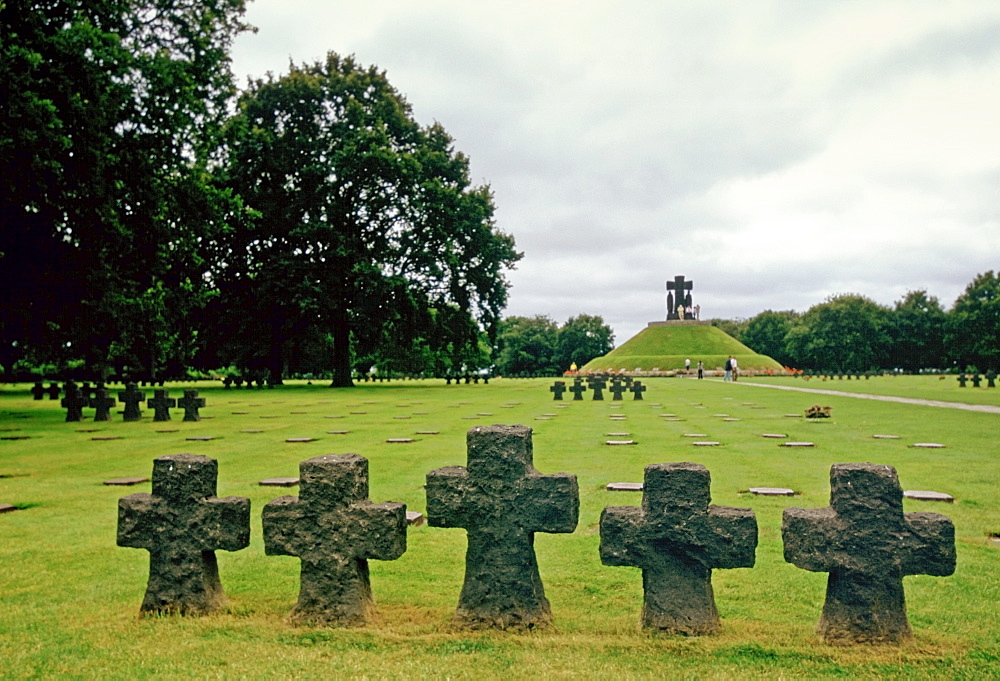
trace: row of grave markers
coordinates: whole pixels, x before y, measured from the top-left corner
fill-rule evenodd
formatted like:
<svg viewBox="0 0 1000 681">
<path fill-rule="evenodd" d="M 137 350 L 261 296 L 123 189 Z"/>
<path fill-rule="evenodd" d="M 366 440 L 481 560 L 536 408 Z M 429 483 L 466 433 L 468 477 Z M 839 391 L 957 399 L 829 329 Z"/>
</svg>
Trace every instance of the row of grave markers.
<svg viewBox="0 0 1000 681">
<path fill-rule="evenodd" d="M 138 389 L 135 383 L 129 383 L 124 391 L 118 392 L 118 401 L 124 405 L 123 420 L 127 422 L 136 422 L 142 419 L 141 405 L 145 401 L 148 407 L 154 410 L 153 421 L 160 422 L 171 420 L 170 409 L 179 407 L 185 410 L 183 421 L 200 421 L 199 409 L 206 405 L 206 399 L 198 396 L 198 390 L 185 388 L 183 397 L 179 399 L 169 397 L 169 391 L 165 389 L 155 389 L 153 397 L 147 400 L 146 394 Z M 59 404 L 67 410 L 66 422 L 78 422 L 83 420 L 83 408 L 95 408 L 94 421 L 111 421 L 110 411 L 117 403 L 103 386 L 85 391 L 71 381 L 64 385 L 65 396 Z"/>
<path fill-rule="evenodd" d="M 547 623 L 551 617 L 533 548 L 534 532 L 571 533 L 578 525 L 579 493 L 576 476 L 565 473 L 542 475 L 534 468 L 530 427 L 498 425 L 472 428 L 467 435 L 468 465 L 438 468 L 426 474 L 427 522 L 433 527 L 464 528 L 468 535 L 465 578 L 454 617 L 468 627 L 530 627 Z M 902 513 L 902 491 L 892 466 L 852 462 L 831 467 L 831 506 L 818 509 L 786 508 L 782 526 L 785 560 L 801 568 L 830 574 L 818 632 L 827 643 L 898 642 L 910 636 L 901 578 L 914 574 L 951 575 L 955 568 L 954 526 L 946 516 L 932 513 Z M 605 507 L 600 520 L 600 558 L 605 565 L 641 567 L 643 574 L 642 626 L 668 632 L 708 635 L 721 627 L 711 586 L 711 570 L 754 566 L 758 526 L 752 509 L 710 505 L 710 471 L 695 463 L 665 463 L 646 466 L 641 506 Z M 262 511 L 265 554 L 297 556 L 301 562 L 300 591 L 291 621 L 327 625 L 360 625 L 369 620 L 374 607 L 367 560 L 395 560 L 406 551 L 407 507 L 397 502 L 373 503 L 368 499 L 368 462 L 363 456 L 348 454 L 314 457 L 300 464 L 300 495 L 274 498 Z M 214 551 L 245 549 L 250 539 L 250 500 L 238 497 L 216 498 L 217 461 L 200 455 L 179 454 L 154 459 L 152 494 L 135 494 L 119 499 L 117 545 L 150 550 L 150 574 L 141 611 L 201 614 L 217 609 L 224 599 Z"/>
<path fill-rule="evenodd" d="M 643 400 L 643 393 L 648 389 L 638 380 L 633 380 L 632 377 L 613 378 L 609 386 L 606 377 L 596 375 L 587 377 L 587 386 L 582 378 L 574 378 L 573 385 L 567 388 L 565 381 L 557 380 L 548 390 L 553 393 L 553 401 L 562 401 L 564 393 L 568 391 L 574 394 L 573 401 L 583 401 L 583 394 L 589 389 L 592 393 L 592 400 L 597 401 L 603 401 L 605 388 L 612 393 L 613 401 L 621 401 L 625 392 L 632 392 L 634 401 Z"/>
</svg>

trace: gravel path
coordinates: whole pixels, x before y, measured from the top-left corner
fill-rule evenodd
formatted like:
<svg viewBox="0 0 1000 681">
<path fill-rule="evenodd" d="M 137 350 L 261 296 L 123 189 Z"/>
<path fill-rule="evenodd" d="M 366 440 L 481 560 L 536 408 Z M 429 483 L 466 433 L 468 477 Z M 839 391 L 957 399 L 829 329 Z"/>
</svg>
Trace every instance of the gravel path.
<svg viewBox="0 0 1000 681">
<path fill-rule="evenodd" d="M 1000 414 L 1000 406 L 974 404 L 893 396 L 857 393 L 823 389 L 819 389 L 768 384 L 762 384 L 744 380 L 739 380 L 735 384 L 775 389 L 853 398 L 945 408 L 996 414 Z"/>
</svg>

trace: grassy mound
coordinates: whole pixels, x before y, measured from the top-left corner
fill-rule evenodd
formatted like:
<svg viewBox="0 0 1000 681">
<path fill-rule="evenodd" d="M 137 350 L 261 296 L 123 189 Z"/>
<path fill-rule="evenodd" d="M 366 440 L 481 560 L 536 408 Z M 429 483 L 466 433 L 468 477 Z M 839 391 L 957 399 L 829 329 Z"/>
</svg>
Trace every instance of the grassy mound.
<svg viewBox="0 0 1000 681">
<path fill-rule="evenodd" d="M 658 368 L 665 371 L 684 368 L 685 359 L 690 359 L 693 368 L 700 359 L 708 370 L 721 369 L 729 355 L 736 357 L 741 370 L 765 371 L 769 370 L 782 371 L 781 365 L 769 357 L 758 354 L 717 327 L 705 325 L 691 326 L 678 325 L 648 327 L 632 338 L 603 357 L 595 358 L 582 367 L 582 371 L 617 371 L 621 369 L 649 371 Z"/>
</svg>

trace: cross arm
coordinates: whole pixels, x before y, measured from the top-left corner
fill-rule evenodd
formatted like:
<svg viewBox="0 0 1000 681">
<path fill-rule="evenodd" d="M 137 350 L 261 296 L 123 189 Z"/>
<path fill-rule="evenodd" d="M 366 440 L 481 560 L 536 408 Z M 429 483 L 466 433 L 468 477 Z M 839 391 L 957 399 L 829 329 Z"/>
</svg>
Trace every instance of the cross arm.
<svg viewBox="0 0 1000 681">
<path fill-rule="evenodd" d="M 394 560 L 405 554 L 407 546 L 407 534 L 406 505 L 402 503 L 390 502 L 376 504 L 368 502 L 353 504 L 351 510 L 351 527 L 350 532 L 353 536 L 358 557 L 367 559 Z"/>
<path fill-rule="evenodd" d="M 951 520 L 944 515 L 926 512 L 905 513 L 905 520 L 911 532 L 907 542 L 907 548 L 902 566 L 902 575 L 924 574 L 939 576 L 947 576 L 954 573 L 956 566 L 955 529 Z"/>
<path fill-rule="evenodd" d="M 707 547 L 712 560 L 712 568 L 724 568 L 753 567 L 755 563 L 755 552 L 758 541 L 758 528 L 753 510 L 748 508 L 730 507 L 710 505 L 708 513 L 708 523 L 711 530 L 710 538 L 711 544 Z"/>
<path fill-rule="evenodd" d="M 784 509 L 782 527 L 782 536 L 784 548 L 784 559 L 800 568 L 812 571 L 827 572 L 838 566 L 831 554 L 840 543 L 839 538 L 847 530 L 831 508 L 805 509 L 791 507 Z"/>
<path fill-rule="evenodd" d="M 281 496 L 266 504 L 262 512 L 263 535 L 266 555 L 281 555 L 300 556 L 306 549 L 306 526 L 310 522 L 304 507 L 296 496 Z"/>
<path fill-rule="evenodd" d="M 437 468 L 426 475 L 427 522 L 432 527 L 469 527 L 478 513 L 470 502 L 474 486 L 470 480 L 466 468 L 459 466 Z"/>
<path fill-rule="evenodd" d="M 223 498 L 212 497 L 199 503 L 198 512 L 193 524 L 200 529 L 199 539 L 204 550 L 220 550 L 235 551 L 248 547 L 250 538 L 250 499 L 232 496 Z"/>
<path fill-rule="evenodd" d="M 156 548 L 159 543 L 158 539 L 165 537 L 170 531 L 167 522 L 169 513 L 161 500 L 148 493 L 137 493 L 119 499 L 118 510 L 117 546 L 148 549 Z"/>
<path fill-rule="evenodd" d="M 552 475 L 529 475 L 522 481 L 515 506 L 518 510 L 523 528 L 529 532 L 570 533 L 577 528 L 579 512 L 579 493 L 577 480 L 575 475 L 560 472 Z"/>
<path fill-rule="evenodd" d="M 600 555 L 602 564 L 612 566 L 629 566 L 642 567 L 645 562 L 642 558 L 642 543 L 639 538 L 644 518 L 641 508 L 631 506 L 620 506 L 618 507 L 605 507 L 600 517 Z"/>
</svg>

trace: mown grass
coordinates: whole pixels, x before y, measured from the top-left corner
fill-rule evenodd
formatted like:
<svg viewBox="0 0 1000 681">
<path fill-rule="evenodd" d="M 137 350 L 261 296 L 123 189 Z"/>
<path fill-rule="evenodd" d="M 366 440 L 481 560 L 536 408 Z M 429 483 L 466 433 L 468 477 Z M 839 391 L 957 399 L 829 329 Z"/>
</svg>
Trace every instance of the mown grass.
<svg viewBox="0 0 1000 681">
<path fill-rule="evenodd" d="M 0 501 L 23 509 L 0 516 L 0 653 L 2 677 L 149 678 L 272 678 L 277 677 L 448 678 L 778 678 L 835 676 L 858 678 L 1000 678 L 998 551 L 987 536 L 1000 532 L 1000 468 L 996 461 L 996 415 L 780 391 L 710 380 L 656 379 L 641 402 L 553 402 L 543 380 L 500 380 L 487 385 L 448 386 L 429 382 L 366 384 L 347 391 L 295 384 L 271 391 L 232 391 L 201 385 L 207 403 L 201 423 L 142 423 L 68 424 L 54 401 L 33 402 L 24 384 L 0 391 L 0 435 L 32 438 L 0 442 Z M 370 459 L 372 500 L 405 502 L 411 510 L 424 511 L 424 475 L 434 467 L 465 464 L 465 431 L 473 425 L 522 422 L 534 428 L 535 465 L 543 473 L 570 471 L 578 476 L 581 498 L 580 524 L 572 535 L 535 535 L 540 568 L 554 616 L 553 626 L 536 632 L 464 632 L 449 621 L 463 580 L 465 532 L 424 526 L 410 529 L 408 551 L 398 561 L 370 563 L 379 618 L 365 628 L 346 630 L 293 627 L 285 621 L 298 593 L 298 560 L 264 556 L 259 512 L 271 498 L 290 492 L 256 485 L 264 477 L 296 475 L 299 461 L 318 454 L 356 452 Z M 905 501 L 905 509 L 945 512 L 957 525 L 958 570 L 950 577 L 913 576 L 905 579 L 913 641 L 899 647 L 832 648 L 818 643 L 814 631 L 823 597 L 826 575 L 803 571 L 783 562 L 779 523 L 785 506 L 827 506 L 831 463 L 866 460 L 896 466 L 904 488 L 946 491 L 957 498 L 951 505 Z M 715 570 L 713 581 L 724 630 L 716 637 L 691 638 L 653 635 L 638 629 L 642 574 L 636 569 L 604 567 L 598 557 L 598 516 L 606 505 L 639 504 L 640 496 L 604 491 L 607 481 L 640 481 L 646 463 L 684 460 L 705 464 L 712 473 L 713 503 L 754 508 L 761 533 L 755 569 Z M 217 553 L 229 603 L 223 611 L 204 618 L 138 616 L 148 570 L 147 552 L 115 546 L 117 498 L 150 487 L 106 488 L 103 479 L 149 474 L 154 457 L 186 450 L 219 459 L 219 493 L 252 499 L 252 541 L 247 550 Z M 929 393 L 946 389 L 934 379 L 899 377 L 849 383 L 874 392 Z M 758 485 L 791 487 L 801 493 L 793 499 L 755 498 L 744 491 Z M 833 406 L 833 418 L 817 422 L 787 417 L 819 401 Z M 763 432 L 787 432 L 792 439 L 814 441 L 813 450 L 783 450 Z M 703 432 L 723 446 L 695 449 L 683 434 Z M 608 432 L 630 432 L 638 446 L 607 447 Z M 910 443 L 944 442 L 945 450 L 913 449 Z M 299 436 L 317 437 L 313 443 L 289 444 L 284 439 Z M 387 444 L 388 437 L 414 437 L 413 444 Z M 872 440 L 873 433 L 898 434 L 901 440 Z M 211 442 L 186 441 L 189 435 L 215 435 Z M 666 421 L 662 413 L 675 413 L 685 421 Z M 102 435 L 121 435 L 121 440 L 94 441 Z M 612 412 L 627 415 L 625 422 L 610 421 Z M 440 430 L 439 435 L 415 435 L 416 430 Z M 972 394 L 955 388 L 952 399 Z"/>
</svg>

